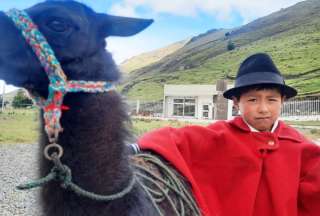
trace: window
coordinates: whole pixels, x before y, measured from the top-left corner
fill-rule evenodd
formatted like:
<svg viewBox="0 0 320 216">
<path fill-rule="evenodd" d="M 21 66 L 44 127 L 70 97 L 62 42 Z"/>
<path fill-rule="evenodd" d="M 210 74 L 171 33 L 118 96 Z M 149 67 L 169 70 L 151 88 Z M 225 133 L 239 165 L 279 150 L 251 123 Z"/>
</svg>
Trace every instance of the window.
<svg viewBox="0 0 320 216">
<path fill-rule="evenodd" d="M 178 116 L 183 116 L 183 104 L 174 104 L 174 110 L 173 115 Z"/>
<path fill-rule="evenodd" d="M 207 119 L 208 117 L 209 119 L 209 105 L 205 104 L 207 105 L 203 105 L 202 108 L 202 117 Z"/>
<path fill-rule="evenodd" d="M 184 117 L 182 116 L 191 117 L 195 117 L 195 107 L 196 107 L 195 103 L 195 99 L 193 98 L 178 98 L 173 100 L 173 115 L 175 116 L 179 116 Z"/>
<path fill-rule="evenodd" d="M 174 99 L 174 103 L 184 103 L 184 99 Z"/>
<path fill-rule="evenodd" d="M 203 118 L 208 118 L 209 117 L 209 113 L 207 112 L 203 112 Z"/>
<path fill-rule="evenodd" d="M 193 117 L 195 116 L 195 104 L 185 104 L 184 111 L 184 116 L 188 116 Z"/>
</svg>

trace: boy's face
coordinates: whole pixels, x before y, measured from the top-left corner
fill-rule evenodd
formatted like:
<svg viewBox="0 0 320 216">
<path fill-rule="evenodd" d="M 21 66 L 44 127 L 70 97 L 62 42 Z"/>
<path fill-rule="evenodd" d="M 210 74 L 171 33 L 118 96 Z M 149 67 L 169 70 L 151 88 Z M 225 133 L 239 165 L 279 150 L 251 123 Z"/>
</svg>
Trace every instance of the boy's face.
<svg viewBox="0 0 320 216">
<path fill-rule="evenodd" d="M 272 127 L 274 123 L 280 115 L 282 105 L 284 98 L 277 89 L 264 89 L 262 90 L 249 90 L 248 92 L 241 94 L 240 99 L 233 98 L 234 104 L 240 111 L 241 115 L 249 125 L 256 129 L 260 131 L 271 131 Z"/>
</svg>

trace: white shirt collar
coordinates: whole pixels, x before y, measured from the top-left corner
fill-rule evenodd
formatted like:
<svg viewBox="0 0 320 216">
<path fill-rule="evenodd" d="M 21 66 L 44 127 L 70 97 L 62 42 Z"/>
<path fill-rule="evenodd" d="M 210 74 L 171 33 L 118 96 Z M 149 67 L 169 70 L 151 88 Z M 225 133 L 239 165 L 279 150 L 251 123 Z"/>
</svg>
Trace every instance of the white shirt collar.
<svg viewBox="0 0 320 216">
<path fill-rule="evenodd" d="M 243 118 L 244 122 L 246 123 L 249 128 L 251 132 L 261 132 L 259 131 L 251 126 L 252 125 L 248 125 L 250 124 Z M 279 123 L 279 122 L 278 118 L 273 125 L 272 130 L 271 128 L 271 133 L 275 133 L 274 132 L 276 129 Z"/>
</svg>

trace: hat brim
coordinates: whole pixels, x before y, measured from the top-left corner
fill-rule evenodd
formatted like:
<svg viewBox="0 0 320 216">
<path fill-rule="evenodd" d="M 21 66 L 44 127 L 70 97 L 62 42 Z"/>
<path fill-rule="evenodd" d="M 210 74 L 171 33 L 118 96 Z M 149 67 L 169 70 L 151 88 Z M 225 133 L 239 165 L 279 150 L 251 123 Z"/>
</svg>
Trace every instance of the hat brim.
<svg viewBox="0 0 320 216">
<path fill-rule="evenodd" d="M 297 90 L 292 87 L 288 86 L 284 84 L 268 83 L 258 83 L 260 84 L 255 84 L 245 85 L 237 87 L 232 88 L 227 90 L 223 93 L 223 96 L 227 99 L 233 100 L 233 97 L 239 96 L 244 88 L 247 88 L 251 86 L 254 87 L 254 86 L 265 85 L 279 86 L 280 89 L 284 96 L 288 99 L 293 97 L 297 95 Z"/>
</svg>

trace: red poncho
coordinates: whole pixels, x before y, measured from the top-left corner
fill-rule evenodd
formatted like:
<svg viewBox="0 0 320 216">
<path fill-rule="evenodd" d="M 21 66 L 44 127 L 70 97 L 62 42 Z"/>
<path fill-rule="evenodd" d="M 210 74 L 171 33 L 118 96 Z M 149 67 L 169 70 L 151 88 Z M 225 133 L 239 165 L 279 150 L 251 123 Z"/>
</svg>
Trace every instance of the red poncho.
<svg viewBox="0 0 320 216">
<path fill-rule="evenodd" d="M 139 141 L 140 149 L 151 150 L 161 155 L 180 171 L 190 182 L 197 201 L 205 216 L 320 216 L 320 147 L 308 141 L 294 129 L 281 122 L 274 133 L 266 132 L 251 132 L 240 116 L 231 121 L 221 121 L 205 127 L 197 126 L 190 126 L 178 129 L 166 127 L 144 135 Z"/>
</svg>

